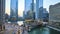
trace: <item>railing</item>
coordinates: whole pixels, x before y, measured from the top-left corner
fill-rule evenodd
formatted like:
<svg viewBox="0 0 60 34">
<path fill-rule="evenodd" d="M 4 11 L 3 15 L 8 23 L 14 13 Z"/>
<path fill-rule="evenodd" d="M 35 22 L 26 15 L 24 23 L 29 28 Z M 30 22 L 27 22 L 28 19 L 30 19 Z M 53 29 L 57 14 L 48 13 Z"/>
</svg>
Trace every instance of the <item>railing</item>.
<svg viewBox="0 0 60 34">
<path fill-rule="evenodd" d="M 60 29 L 57 28 L 52 26 L 47 26 L 47 27 L 55 30 L 60 32 Z"/>
</svg>

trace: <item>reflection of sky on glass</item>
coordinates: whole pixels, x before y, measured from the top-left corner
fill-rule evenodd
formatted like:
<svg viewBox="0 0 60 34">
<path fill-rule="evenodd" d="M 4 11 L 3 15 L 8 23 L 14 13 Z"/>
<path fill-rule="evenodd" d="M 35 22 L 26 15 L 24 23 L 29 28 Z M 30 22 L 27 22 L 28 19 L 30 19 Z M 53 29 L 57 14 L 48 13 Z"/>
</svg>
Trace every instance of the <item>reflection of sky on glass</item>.
<svg viewBox="0 0 60 34">
<path fill-rule="evenodd" d="M 11 4 L 10 2 L 11 5 L 10 5 L 13 10 L 17 9 L 16 8 L 16 0 L 11 0 Z"/>
<path fill-rule="evenodd" d="M 34 0 L 34 3 L 36 3 L 36 0 Z"/>
<path fill-rule="evenodd" d="M 31 6 L 32 0 L 25 0 L 25 10 L 28 11 L 29 10 Z M 42 3 L 43 5 L 43 0 L 39 0 L 39 7 L 43 6 Z M 35 5 L 36 4 L 36 0 L 34 0 Z"/>
<path fill-rule="evenodd" d="M 32 1 L 33 0 L 25 0 L 25 11 L 28 11 L 30 8 Z"/>
<path fill-rule="evenodd" d="M 39 0 L 39 8 L 43 6 L 43 0 Z"/>
<path fill-rule="evenodd" d="M 14 17 L 15 15 L 16 17 L 18 10 L 18 0 L 9 0 L 11 1 L 10 4 L 10 12 L 12 12 L 11 9 L 13 10 Z M 12 15 L 12 13 L 10 14 Z"/>
</svg>

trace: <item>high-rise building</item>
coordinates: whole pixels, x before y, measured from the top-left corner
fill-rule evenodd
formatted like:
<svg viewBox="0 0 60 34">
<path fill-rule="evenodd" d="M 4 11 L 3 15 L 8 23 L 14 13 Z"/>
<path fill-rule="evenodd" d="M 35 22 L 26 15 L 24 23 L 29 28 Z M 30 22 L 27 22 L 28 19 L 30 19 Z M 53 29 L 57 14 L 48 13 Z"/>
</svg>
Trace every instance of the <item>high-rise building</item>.
<svg viewBox="0 0 60 34">
<path fill-rule="evenodd" d="M 36 18 L 37 20 L 41 20 L 42 19 L 43 9 L 43 0 L 36 0 L 36 12 L 35 10 Z"/>
<path fill-rule="evenodd" d="M 58 3 L 54 5 L 50 5 L 49 10 L 49 23 L 50 25 L 54 25 L 57 26 L 55 25 L 60 26 L 60 22 L 59 24 L 60 20 L 60 3 Z"/>
<path fill-rule="evenodd" d="M 27 13 L 27 15 L 26 19 L 29 19 L 34 20 L 35 18 L 35 12 L 29 10 Z"/>
<path fill-rule="evenodd" d="M 34 15 L 35 19 L 39 20 L 42 19 L 43 11 L 43 0 L 25 0 L 25 13 L 26 15 L 28 11 L 31 11 L 31 13 L 35 12 L 35 17 Z M 35 1 L 37 2 L 34 2 Z M 32 15 L 33 15 L 33 14 L 32 13 Z"/>
<path fill-rule="evenodd" d="M 3 30 L 3 26 L 5 25 L 3 25 L 5 22 L 5 0 L 0 0 L 0 30 Z"/>
<path fill-rule="evenodd" d="M 29 11 L 32 7 L 32 10 L 34 10 L 34 0 L 25 0 L 25 12 Z"/>
<path fill-rule="evenodd" d="M 34 9 L 34 0 L 25 0 L 25 14 L 27 15 L 26 19 L 27 18 L 33 19 L 33 15 Z"/>
<path fill-rule="evenodd" d="M 44 22 L 48 22 L 49 16 L 49 14 L 47 10 L 45 9 L 47 8 L 43 8 L 43 13 L 42 17 L 43 15 L 43 20 Z"/>
<path fill-rule="evenodd" d="M 12 21 L 17 21 L 18 15 L 18 0 L 11 0 L 10 7 L 10 18 L 12 18 Z"/>
</svg>

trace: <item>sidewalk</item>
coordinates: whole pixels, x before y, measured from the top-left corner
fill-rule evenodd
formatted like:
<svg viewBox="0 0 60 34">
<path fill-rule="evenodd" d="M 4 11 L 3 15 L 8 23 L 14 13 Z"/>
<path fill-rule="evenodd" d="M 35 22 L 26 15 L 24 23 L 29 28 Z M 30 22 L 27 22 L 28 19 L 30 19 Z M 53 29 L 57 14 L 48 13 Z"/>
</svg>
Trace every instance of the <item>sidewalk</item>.
<svg viewBox="0 0 60 34">
<path fill-rule="evenodd" d="M 0 34 L 4 34 L 5 30 L 4 31 L 0 31 Z"/>
</svg>

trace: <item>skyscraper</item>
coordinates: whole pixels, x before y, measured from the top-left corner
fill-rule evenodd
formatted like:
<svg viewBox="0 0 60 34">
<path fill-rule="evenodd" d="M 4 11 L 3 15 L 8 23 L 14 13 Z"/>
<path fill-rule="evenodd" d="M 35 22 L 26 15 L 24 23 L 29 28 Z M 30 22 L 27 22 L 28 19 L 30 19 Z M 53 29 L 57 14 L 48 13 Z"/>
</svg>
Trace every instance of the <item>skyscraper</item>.
<svg viewBox="0 0 60 34">
<path fill-rule="evenodd" d="M 47 8 L 43 8 L 43 20 L 44 22 L 48 22 L 49 16 L 49 14 L 47 10 L 45 9 Z"/>
<path fill-rule="evenodd" d="M 27 11 L 32 10 L 33 12 L 34 8 L 34 0 L 25 0 L 25 13 L 26 15 Z"/>
<path fill-rule="evenodd" d="M 43 0 L 36 0 L 36 12 L 35 10 L 36 15 L 36 19 L 38 19 L 38 20 L 42 19 L 43 9 Z"/>
<path fill-rule="evenodd" d="M 11 12 L 10 13 L 10 17 L 12 18 L 14 18 L 17 19 L 12 21 L 17 21 L 18 15 L 18 0 L 11 0 L 10 7 Z"/>
<path fill-rule="evenodd" d="M 33 19 L 33 15 L 34 9 L 34 0 L 25 0 L 25 13 L 28 17 L 25 18 L 29 18 L 29 15 L 31 19 Z M 29 14 L 28 15 L 28 13 L 29 13 Z"/>
<path fill-rule="evenodd" d="M 3 30 L 3 26 L 5 25 L 3 25 L 5 22 L 5 0 L 0 0 L 0 30 Z"/>
</svg>

